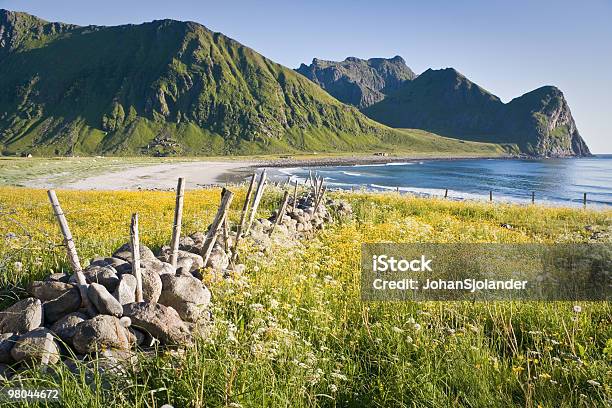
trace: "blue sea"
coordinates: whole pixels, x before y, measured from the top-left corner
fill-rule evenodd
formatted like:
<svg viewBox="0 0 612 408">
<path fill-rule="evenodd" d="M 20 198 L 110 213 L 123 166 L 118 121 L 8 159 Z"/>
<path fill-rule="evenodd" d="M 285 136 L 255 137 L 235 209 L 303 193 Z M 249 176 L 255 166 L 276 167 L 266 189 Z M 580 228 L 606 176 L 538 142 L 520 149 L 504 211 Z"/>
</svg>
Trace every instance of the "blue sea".
<svg viewBox="0 0 612 408">
<path fill-rule="evenodd" d="M 448 196 L 453 199 L 489 199 L 489 191 L 493 191 L 493 201 L 523 202 L 528 204 L 534 191 L 536 203 L 567 206 L 582 205 L 583 193 L 587 193 L 588 204 L 596 206 L 612 206 L 612 155 L 599 155 L 590 158 L 546 159 L 539 160 L 493 159 L 429 160 L 347 166 L 333 166 L 302 168 L 287 168 L 280 170 L 294 179 L 303 180 L 307 178 L 310 170 L 325 178 L 327 184 L 330 188 L 351 189 L 365 188 L 371 190 L 397 190 L 427 196 L 443 196 L 448 188 Z"/>
</svg>

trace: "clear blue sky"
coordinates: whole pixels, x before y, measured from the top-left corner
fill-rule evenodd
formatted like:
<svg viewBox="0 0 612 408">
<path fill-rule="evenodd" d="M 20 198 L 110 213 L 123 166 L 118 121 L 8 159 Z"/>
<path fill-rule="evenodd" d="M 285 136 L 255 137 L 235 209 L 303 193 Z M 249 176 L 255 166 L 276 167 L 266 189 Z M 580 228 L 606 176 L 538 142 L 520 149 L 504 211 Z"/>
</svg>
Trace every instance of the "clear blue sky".
<svg viewBox="0 0 612 408">
<path fill-rule="evenodd" d="M 82 24 L 111 25 L 142 22 L 164 18 L 197 21 L 216 31 L 220 31 L 280 63 L 292 68 L 315 57 L 323 59 L 340 60 L 348 56 L 367 58 L 401 55 L 415 72 L 419 73 L 428 68 L 454 67 L 478 84 L 507 101 L 542 85 L 556 85 L 565 93 L 581 133 L 594 152 L 612 152 L 612 0 L 587 0 L 582 2 L 563 0 L 520 0 L 508 1 L 486 0 L 423 1 L 387 0 L 321 0 L 298 1 L 218 0 L 214 1 L 198 0 L 108 0 L 100 1 L 70 0 L 0 0 L 0 8 L 25 11 L 48 20 Z"/>
</svg>

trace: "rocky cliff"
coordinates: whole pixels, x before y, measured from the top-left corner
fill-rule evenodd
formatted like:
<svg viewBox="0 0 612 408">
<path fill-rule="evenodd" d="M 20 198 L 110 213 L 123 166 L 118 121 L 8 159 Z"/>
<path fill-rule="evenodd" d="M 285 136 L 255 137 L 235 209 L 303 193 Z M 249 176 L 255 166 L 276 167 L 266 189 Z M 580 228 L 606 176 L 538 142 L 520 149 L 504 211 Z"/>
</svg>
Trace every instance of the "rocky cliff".
<svg viewBox="0 0 612 408">
<path fill-rule="evenodd" d="M 302 64 L 297 71 L 319 85 L 333 96 L 342 101 L 361 108 L 365 108 L 384 99 L 385 95 L 398 89 L 405 82 L 412 79 L 416 76 L 399 55 L 391 59 L 373 58 L 367 60 L 351 57 L 339 62 L 319 60 L 314 58 L 311 65 Z"/>
<path fill-rule="evenodd" d="M 426 130 L 454 138 L 516 145 L 522 153 L 534 156 L 565 157 L 590 155 L 589 149 L 579 133 L 567 102 L 559 88 L 546 86 L 528 93 L 505 104 L 497 97 L 479 86 L 454 69 L 427 70 L 416 77 L 399 56 L 390 60 L 384 60 L 393 66 L 393 79 L 387 81 L 375 75 L 370 61 L 380 61 L 381 59 L 362 60 L 351 58 L 338 62 L 314 60 L 310 66 L 302 65 L 297 71 L 308 77 L 341 101 L 357 106 L 369 117 L 379 122 L 395 128 L 413 128 Z"/>
</svg>

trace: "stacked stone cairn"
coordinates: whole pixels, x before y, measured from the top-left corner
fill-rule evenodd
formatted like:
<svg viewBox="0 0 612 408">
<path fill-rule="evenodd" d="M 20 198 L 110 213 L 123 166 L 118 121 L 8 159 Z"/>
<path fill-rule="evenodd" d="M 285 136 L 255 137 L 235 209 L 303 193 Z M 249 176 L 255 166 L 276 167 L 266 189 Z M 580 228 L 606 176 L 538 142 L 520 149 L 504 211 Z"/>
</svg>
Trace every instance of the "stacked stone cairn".
<svg viewBox="0 0 612 408">
<path fill-rule="evenodd" d="M 137 301 L 137 280 L 133 266 L 133 247 L 131 243 L 124 244 L 110 256 L 91 259 L 89 265 L 82 270 L 87 285 L 79 285 L 77 275 L 51 274 L 43 281 L 33 281 L 28 288 L 29 297 L 17 302 L 0 313 L 0 376 L 8 376 L 17 369 L 32 365 L 46 367 L 63 360 L 70 365 L 75 359 L 83 361 L 103 356 L 117 362 L 133 359 L 133 349 L 148 350 L 159 346 L 179 348 L 190 346 L 196 337 L 205 337 L 211 320 L 210 312 L 211 292 L 202 282 L 203 274 L 220 272 L 226 277 L 233 273 L 244 273 L 245 265 L 237 263 L 236 240 L 238 229 L 219 234 L 211 234 L 210 226 L 207 231 L 180 237 L 175 266 L 172 265 L 172 246 L 163 246 L 157 256 L 147 246 L 140 244 L 139 249 L 142 301 Z M 328 200 L 323 204 L 320 196 L 309 194 L 298 197 L 294 194 L 295 199 L 287 199 L 282 208 L 266 219 L 253 219 L 251 228 L 247 231 L 243 230 L 254 243 L 269 249 L 273 238 L 286 241 L 297 241 L 314 233 L 333 221 L 332 212 L 345 218 L 353 213 L 348 202 Z M 211 237 L 215 240 L 205 262 L 206 240 Z M 82 293 L 88 298 L 83 301 Z"/>
</svg>

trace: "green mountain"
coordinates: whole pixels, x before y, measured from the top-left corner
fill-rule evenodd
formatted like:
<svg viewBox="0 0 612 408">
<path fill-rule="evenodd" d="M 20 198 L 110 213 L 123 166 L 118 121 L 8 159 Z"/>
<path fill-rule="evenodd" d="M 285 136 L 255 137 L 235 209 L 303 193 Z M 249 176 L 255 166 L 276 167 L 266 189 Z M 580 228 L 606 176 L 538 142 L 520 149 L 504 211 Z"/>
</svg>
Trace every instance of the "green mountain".
<svg viewBox="0 0 612 408">
<path fill-rule="evenodd" d="M 395 128 L 417 128 L 460 139 L 517 145 L 521 152 L 529 155 L 557 157 L 590 155 L 588 147 L 578 132 L 568 104 L 560 90 L 550 86 L 540 88 L 504 104 L 499 98 L 480 87 L 452 68 L 437 70 L 429 69 L 420 75 L 410 78 L 403 78 L 399 85 L 389 90 L 379 89 L 376 102 L 365 105 L 340 92 L 333 92 L 339 85 L 348 89 L 347 82 L 367 93 L 371 87 L 370 75 L 359 76 L 364 61 L 348 58 L 341 63 L 327 62 L 323 66 L 317 61 L 309 66 L 302 65 L 297 71 L 314 80 L 340 100 L 358 107 L 369 117 L 379 122 Z M 403 59 L 393 58 L 396 71 L 402 70 L 399 65 L 405 65 Z M 333 75 L 329 75 L 329 67 L 342 66 L 342 70 L 335 70 Z"/>
<path fill-rule="evenodd" d="M 92 154 L 201 155 L 328 151 L 394 151 L 498 154 L 503 150 L 497 145 L 461 142 L 420 131 L 395 130 L 372 121 L 352 106 L 345 105 L 296 72 L 273 62 L 247 47 L 219 33 L 214 33 L 198 23 L 165 20 L 142 24 L 111 27 L 90 26 L 84 27 L 58 23 L 50 23 L 26 14 L 0 10 L 0 107 L 0 145 L 3 154 L 82 155 Z"/>
</svg>

